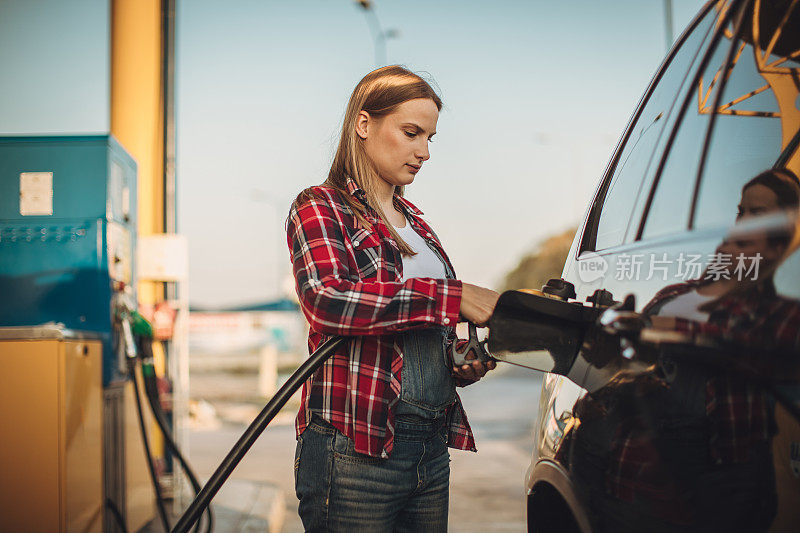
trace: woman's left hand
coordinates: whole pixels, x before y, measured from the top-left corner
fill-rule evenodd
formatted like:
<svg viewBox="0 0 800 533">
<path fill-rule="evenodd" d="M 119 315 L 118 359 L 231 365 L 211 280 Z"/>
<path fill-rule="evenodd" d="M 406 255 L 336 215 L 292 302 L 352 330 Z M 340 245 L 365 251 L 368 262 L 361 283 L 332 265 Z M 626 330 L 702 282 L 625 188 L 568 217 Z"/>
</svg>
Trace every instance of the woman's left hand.
<svg viewBox="0 0 800 533">
<path fill-rule="evenodd" d="M 468 365 L 465 364 L 460 367 L 453 367 L 453 374 L 457 377 L 467 380 L 474 381 L 480 380 L 488 371 L 493 370 L 496 366 L 495 361 L 489 361 L 485 363 L 479 361 L 475 361 Z"/>
<path fill-rule="evenodd" d="M 482 362 L 477 360 L 477 358 L 473 350 L 471 350 L 465 355 L 465 359 L 469 360 L 476 359 L 470 363 L 459 366 L 454 366 L 452 372 L 455 377 L 461 378 L 470 381 L 479 381 L 488 371 L 493 370 L 496 366 L 496 362 L 492 361 Z M 466 344 L 467 341 L 463 340 L 458 340 L 459 345 Z"/>
</svg>

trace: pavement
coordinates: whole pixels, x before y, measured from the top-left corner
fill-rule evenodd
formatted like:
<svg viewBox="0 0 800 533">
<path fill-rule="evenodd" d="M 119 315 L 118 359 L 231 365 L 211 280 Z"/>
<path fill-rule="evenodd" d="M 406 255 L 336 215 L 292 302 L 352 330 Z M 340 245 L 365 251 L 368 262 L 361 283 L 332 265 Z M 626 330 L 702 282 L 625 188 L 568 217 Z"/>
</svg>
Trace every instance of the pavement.
<svg viewBox="0 0 800 533">
<path fill-rule="evenodd" d="M 215 532 L 277 533 L 282 531 L 285 517 L 284 492 L 273 484 L 236 479 L 232 479 L 225 483 L 213 500 L 212 508 Z M 164 529 L 158 517 L 141 530 L 140 533 L 161 533 Z M 168 506 L 169 523 L 173 528 L 180 516 L 180 510 L 173 506 Z M 206 531 L 206 516 L 202 516 L 201 531 Z M 204 484 L 208 479 L 202 479 Z M 188 500 L 184 505 L 188 505 Z"/>
<path fill-rule="evenodd" d="M 526 531 L 524 475 L 530 461 L 532 445 L 532 427 L 538 405 L 541 377 L 540 373 L 507 365 L 500 366 L 477 384 L 459 390 L 477 440 L 478 454 L 451 449 L 450 531 L 466 533 L 492 531 Z M 246 456 L 214 499 L 215 531 L 219 533 L 247 531 L 296 533 L 304 531 L 297 512 L 297 500 L 294 494 L 293 463 L 295 447 L 293 420 L 297 407 L 296 400 L 280 413 Z M 185 451 L 197 475 L 204 480 L 209 477 L 263 405 L 250 400 L 238 402 L 230 397 L 197 404 Z M 214 388 L 234 389 L 236 379 L 242 384 L 253 377 L 219 376 L 214 382 Z M 141 531 L 147 533 L 161 531 L 160 523 L 156 521 Z M 201 396 L 201 392 L 192 380 L 192 397 Z"/>
</svg>

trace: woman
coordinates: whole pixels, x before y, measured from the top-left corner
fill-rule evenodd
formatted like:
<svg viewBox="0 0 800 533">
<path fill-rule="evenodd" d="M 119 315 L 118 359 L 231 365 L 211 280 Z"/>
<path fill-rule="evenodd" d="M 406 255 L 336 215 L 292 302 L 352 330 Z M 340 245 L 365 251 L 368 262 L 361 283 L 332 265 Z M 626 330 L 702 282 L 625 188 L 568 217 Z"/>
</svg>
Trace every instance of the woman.
<svg viewBox="0 0 800 533">
<path fill-rule="evenodd" d="M 447 531 L 449 461 L 448 446 L 475 451 L 473 438 L 454 386 L 478 381 L 495 363 L 474 363 L 453 369 L 445 358 L 460 316 L 481 326 L 486 323 L 499 296 L 493 291 L 458 281 L 442 245 L 417 208 L 403 197 L 404 186 L 411 184 L 429 155 L 428 144 L 435 133 L 442 101 L 422 78 L 399 66 L 387 66 L 369 73 L 355 87 L 346 110 L 340 141 L 326 182 L 301 192 L 292 206 L 286 226 L 298 296 L 310 325 L 309 350 L 313 351 L 327 336 L 342 335 L 349 338 L 304 386 L 296 426 L 298 439 L 295 468 L 299 512 L 306 530 L 359 531 Z"/>
</svg>

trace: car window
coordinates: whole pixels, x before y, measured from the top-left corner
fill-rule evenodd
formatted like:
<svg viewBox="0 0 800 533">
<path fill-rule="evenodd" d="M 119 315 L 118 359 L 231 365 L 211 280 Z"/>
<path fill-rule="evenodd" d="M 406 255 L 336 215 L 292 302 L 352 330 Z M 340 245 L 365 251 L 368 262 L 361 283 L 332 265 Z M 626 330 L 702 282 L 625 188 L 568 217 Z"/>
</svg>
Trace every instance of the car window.
<svg viewBox="0 0 800 533">
<path fill-rule="evenodd" d="M 656 146 L 667 121 L 667 117 L 685 77 L 697 55 L 697 51 L 709 32 L 717 12 L 712 8 L 686 39 L 662 75 L 635 123 L 631 128 L 629 136 L 618 158 L 603 200 L 602 211 L 597 225 L 595 249 L 600 250 L 618 245 L 624 242 L 631 214 Z"/>
<path fill-rule="evenodd" d="M 800 119 L 797 108 L 797 90 L 794 83 L 787 80 L 800 77 L 800 61 L 788 58 L 800 48 L 800 39 L 796 33 L 782 32 L 786 37 L 777 41 L 769 54 L 769 45 L 775 32 L 761 31 L 756 42 L 748 35 L 737 46 L 737 50 L 727 83 L 724 89 L 711 136 L 694 216 L 694 228 L 728 226 L 734 222 L 742 187 L 756 175 L 775 165 L 783 149 L 797 132 Z M 708 113 L 713 106 L 713 102 L 709 102 L 702 112 Z"/>
<path fill-rule="evenodd" d="M 800 32 L 786 30 L 800 25 L 800 9 L 793 9 L 787 18 L 762 15 L 756 30 L 747 25 L 736 48 L 711 131 L 693 218 L 693 227 L 699 229 L 749 226 L 765 228 L 760 237 L 758 231 L 735 239 L 727 239 L 722 247 L 731 252 L 731 261 L 735 263 L 738 256 L 752 256 L 751 262 L 760 263 L 761 275 L 770 276 L 777 294 L 784 298 L 800 299 L 800 258 L 797 249 L 797 216 L 799 184 L 796 175 L 800 165 L 800 153 L 796 141 L 800 128 L 799 96 L 797 81 L 800 77 Z M 774 275 L 769 261 L 778 262 Z M 776 211 L 784 213 L 789 220 L 774 215 Z"/>
<path fill-rule="evenodd" d="M 693 85 L 694 75 L 687 78 L 687 84 L 681 92 L 681 102 L 686 96 L 688 90 L 689 106 L 680 121 L 676 135 L 669 149 L 669 153 L 655 185 L 652 201 L 647 212 L 642 238 L 647 239 L 683 231 L 688 227 L 693 194 L 701 155 L 710 117 L 708 109 L 712 107 L 720 84 L 719 71 L 723 66 L 731 45 L 730 38 L 723 37 L 718 41 L 714 51 L 697 85 Z"/>
</svg>

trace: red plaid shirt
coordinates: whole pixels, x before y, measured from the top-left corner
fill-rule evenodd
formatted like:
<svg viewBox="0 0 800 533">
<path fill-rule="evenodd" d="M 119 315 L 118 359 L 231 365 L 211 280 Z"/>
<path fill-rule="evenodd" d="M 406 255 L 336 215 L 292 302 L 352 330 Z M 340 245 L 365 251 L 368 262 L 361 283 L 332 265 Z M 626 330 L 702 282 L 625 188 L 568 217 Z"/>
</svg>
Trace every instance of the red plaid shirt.
<svg viewBox="0 0 800 533">
<path fill-rule="evenodd" d="M 741 346 L 758 346 L 761 353 L 776 350 L 797 354 L 800 350 L 800 302 L 778 296 L 771 281 L 758 284 L 745 292 L 722 297 L 713 307 L 706 322 L 676 318 L 675 330 L 695 336 L 703 336 Z M 740 463 L 748 460 L 748 452 L 756 442 L 767 442 L 773 433 L 765 392 L 741 376 L 720 374 L 709 379 L 706 388 L 706 412 L 712 423 L 711 457 L 718 463 Z M 666 302 L 708 283 L 705 279 L 664 287 L 642 311 L 649 314 L 656 314 Z M 761 358 L 748 363 L 768 372 L 772 361 Z"/>
<path fill-rule="evenodd" d="M 714 306 L 706 323 L 676 318 L 675 330 L 695 336 L 705 336 L 742 346 L 758 346 L 763 350 L 779 350 L 792 354 L 800 353 L 800 303 L 777 295 L 772 284 L 760 284 L 745 292 L 722 297 Z M 766 393 L 747 379 L 737 375 L 720 373 L 706 380 L 706 415 L 711 425 L 709 456 L 717 465 L 749 462 L 753 449 L 763 449 L 774 434 L 774 424 Z M 679 488 L 673 483 L 652 441 L 656 437 L 645 422 L 636 418 L 619 427 L 612 449 L 611 469 L 607 481 L 611 493 L 619 498 L 631 501 L 638 495 L 650 501 L 663 501 L 665 516 L 675 517 L 675 510 L 681 506 Z M 643 314 L 658 314 L 664 304 L 703 285 L 707 281 L 697 280 L 665 287 L 644 307 Z M 761 359 L 750 364 L 768 372 L 772 362 Z"/>
<path fill-rule="evenodd" d="M 455 327 L 459 317 L 462 284 L 456 279 L 411 278 L 401 282 L 402 264 L 400 251 L 386 226 L 366 203 L 365 194 L 352 179 L 348 179 L 348 193 L 368 208 L 365 217 L 372 227 L 364 228 L 336 190 L 323 186 L 313 187 L 312 198 L 292 207 L 288 219 L 287 236 L 299 300 L 310 327 L 308 345 L 310 354 L 329 336 L 351 336 L 304 385 L 296 426 L 298 436 L 304 431 L 314 412 L 354 441 L 355 451 L 373 456 L 388 457 L 393 447 L 394 409 L 400 398 L 403 357 L 401 331 L 432 326 Z M 474 440 L 459 398 L 448 410 L 450 447 L 475 451 Z M 434 231 L 419 217 L 423 213 L 402 197 L 394 196 L 395 206 L 403 212 L 414 230 L 432 244 L 452 272 L 452 266 Z"/>
</svg>

